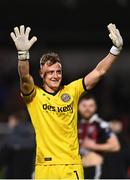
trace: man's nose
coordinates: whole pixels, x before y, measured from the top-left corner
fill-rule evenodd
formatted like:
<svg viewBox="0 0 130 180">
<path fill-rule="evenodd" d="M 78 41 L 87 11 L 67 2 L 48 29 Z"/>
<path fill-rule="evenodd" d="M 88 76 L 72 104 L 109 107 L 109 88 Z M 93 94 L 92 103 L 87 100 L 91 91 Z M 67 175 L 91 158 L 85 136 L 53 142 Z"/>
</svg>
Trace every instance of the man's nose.
<svg viewBox="0 0 130 180">
<path fill-rule="evenodd" d="M 54 76 L 54 78 L 58 78 L 58 75 L 55 71 Z"/>
</svg>

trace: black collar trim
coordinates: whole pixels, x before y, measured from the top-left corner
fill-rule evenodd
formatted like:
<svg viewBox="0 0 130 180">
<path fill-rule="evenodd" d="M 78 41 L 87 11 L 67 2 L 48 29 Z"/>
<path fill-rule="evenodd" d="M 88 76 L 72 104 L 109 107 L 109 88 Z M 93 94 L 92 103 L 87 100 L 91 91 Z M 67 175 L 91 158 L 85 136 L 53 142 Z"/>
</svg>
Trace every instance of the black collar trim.
<svg viewBox="0 0 130 180">
<path fill-rule="evenodd" d="M 43 90 L 47 93 L 54 96 L 60 91 L 61 87 L 60 87 L 53 93 L 47 91 L 42 87 Z"/>
</svg>

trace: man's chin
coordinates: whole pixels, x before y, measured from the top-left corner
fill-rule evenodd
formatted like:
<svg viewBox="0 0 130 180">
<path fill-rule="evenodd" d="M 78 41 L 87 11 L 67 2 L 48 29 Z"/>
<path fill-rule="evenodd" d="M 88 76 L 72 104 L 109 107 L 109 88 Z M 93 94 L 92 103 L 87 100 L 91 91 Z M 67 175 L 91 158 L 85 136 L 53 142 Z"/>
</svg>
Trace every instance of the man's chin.
<svg viewBox="0 0 130 180">
<path fill-rule="evenodd" d="M 51 86 L 51 89 L 55 90 L 55 91 L 59 89 L 60 85 L 60 84 L 56 85 Z"/>
<path fill-rule="evenodd" d="M 86 115 L 85 114 L 84 119 L 88 120 L 93 116 L 91 115 Z"/>
</svg>

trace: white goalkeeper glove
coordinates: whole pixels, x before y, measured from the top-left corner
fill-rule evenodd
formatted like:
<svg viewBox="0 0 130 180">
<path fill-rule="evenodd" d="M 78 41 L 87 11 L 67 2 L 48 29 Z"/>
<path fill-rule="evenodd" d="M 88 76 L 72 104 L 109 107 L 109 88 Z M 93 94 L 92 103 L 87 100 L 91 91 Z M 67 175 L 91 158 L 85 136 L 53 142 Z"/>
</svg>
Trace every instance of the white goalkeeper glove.
<svg viewBox="0 0 130 180">
<path fill-rule="evenodd" d="M 32 40 L 27 39 L 29 38 L 29 34 L 31 30 L 31 29 L 32 28 L 28 27 L 25 29 L 24 25 L 21 25 L 20 28 L 16 27 L 14 28 L 14 32 L 10 32 L 12 33 L 10 34 L 13 40 L 18 51 L 18 59 L 20 60 L 24 60 L 22 61 L 29 59 L 29 50 L 33 44 L 37 41 L 37 39 L 34 35 L 31 39 Z"/>
<path fill-rule="evenodd" d="M 119 55 L 121 50 L 122 50 L 123 45 L 123 41 L 122 36 L 121 36 L 119 31 L 116 27 L 115 24 L 110 23 L 107 27 L 108 27 L 109 33 L 110 33 L 109 36 L 112 41 L 114 46 L 112 46 L 111 50 L 110 48 L 110 53 L 114 55 Z"/>
</svg>

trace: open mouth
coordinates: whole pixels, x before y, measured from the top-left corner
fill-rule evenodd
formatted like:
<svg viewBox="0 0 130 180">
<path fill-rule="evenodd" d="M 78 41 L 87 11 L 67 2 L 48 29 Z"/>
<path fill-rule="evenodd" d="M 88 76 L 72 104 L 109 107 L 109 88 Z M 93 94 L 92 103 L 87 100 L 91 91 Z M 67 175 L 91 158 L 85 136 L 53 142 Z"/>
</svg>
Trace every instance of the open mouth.
<svg viewBox="0 0 130 180">
<path fill-rule="evenodd" d="M 57 83 L 60 81 L 58 80 L 51 80 L 52 82 Z"/>
</svg>

